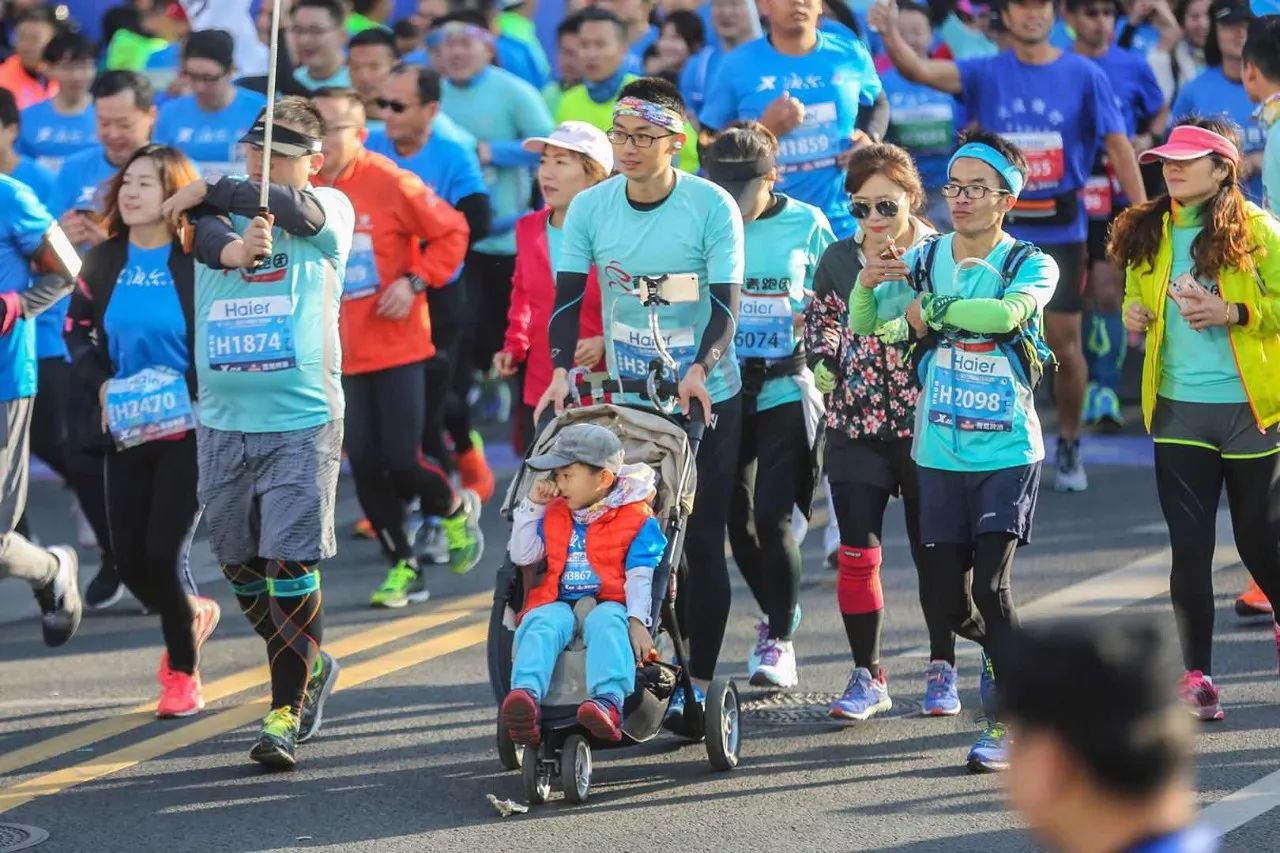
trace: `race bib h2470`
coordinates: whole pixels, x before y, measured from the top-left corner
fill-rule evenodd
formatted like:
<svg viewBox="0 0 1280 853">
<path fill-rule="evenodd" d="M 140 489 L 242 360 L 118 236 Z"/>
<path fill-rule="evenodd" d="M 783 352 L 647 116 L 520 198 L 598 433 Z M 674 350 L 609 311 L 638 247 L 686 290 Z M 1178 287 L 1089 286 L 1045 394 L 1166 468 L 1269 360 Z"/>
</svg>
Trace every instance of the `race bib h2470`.
<svg viewBox="0 0 1280 853">
<path fill-rule="evenodd" d="M 105 405 L 108 428 L 119 449 L 126 449 L 151 441 L 179 435 L 195 427 L 196 422 L 185 377 L 175 370 L 165 367 L 145 368 L 129 377 L 110 380 L 107 387 Z"/>
</svg>

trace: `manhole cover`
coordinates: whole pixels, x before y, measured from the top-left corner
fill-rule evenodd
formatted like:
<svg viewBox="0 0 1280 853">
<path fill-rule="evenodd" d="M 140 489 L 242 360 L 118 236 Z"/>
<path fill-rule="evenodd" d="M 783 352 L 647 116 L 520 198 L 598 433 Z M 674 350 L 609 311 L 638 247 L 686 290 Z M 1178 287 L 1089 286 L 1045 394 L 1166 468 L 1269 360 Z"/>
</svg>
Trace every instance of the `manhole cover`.
<svg viewBox="0 0 1280 853">
<path fill-rule="evenodd" d="M 35 847 L 48 839 L 49 835 L 47 831 L 36 827 L 18 824 L 0 823 L 0 853 L 11 853 Z"/>
<path fill-rule="evenodd" d="M 793 724 L 837 723 L 829 715 L 829 708 L 842 694 L 822 693 L 777 692 L 743 697 L 742 706 L 743 713 L 752 720 L 768 724 L 784 725 Z M 876 716 L 879 718 L 901 718 L 918 714 L 922 708 L 918 702 L 908 699 L 895 699 L 892 710 Z"/>
</svg>

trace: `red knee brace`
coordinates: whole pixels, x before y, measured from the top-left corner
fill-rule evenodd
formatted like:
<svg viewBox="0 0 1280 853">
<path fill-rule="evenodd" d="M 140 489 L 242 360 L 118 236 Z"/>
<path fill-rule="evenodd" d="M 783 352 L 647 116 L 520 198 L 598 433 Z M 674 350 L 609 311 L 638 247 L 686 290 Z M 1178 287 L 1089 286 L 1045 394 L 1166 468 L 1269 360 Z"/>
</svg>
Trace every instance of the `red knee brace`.
<svg viewBox="0 0 1280 853">
<path fill-rule="evenodd" d="M 881 547 L 857 548 L 841 545 L 838 556 L 837 599 L 842 614 L 852 615 L 874 612 L 883 609 L 883 596 L 880 578 Z"/>
</svg>

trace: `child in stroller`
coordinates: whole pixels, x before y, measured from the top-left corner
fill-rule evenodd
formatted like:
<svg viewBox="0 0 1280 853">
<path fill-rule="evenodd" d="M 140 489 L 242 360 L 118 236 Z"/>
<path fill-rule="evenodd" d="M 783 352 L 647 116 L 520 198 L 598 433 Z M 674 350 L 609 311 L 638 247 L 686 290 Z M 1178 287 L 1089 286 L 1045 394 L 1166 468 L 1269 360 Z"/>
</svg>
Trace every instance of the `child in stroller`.
<svg viewBox="0 0 1280 853">
<path fill-rule="evenodd" d="M 597 424 L 578 423 L 561 430 L 548 452 L 526 460 L 528 469 L 555 473 L 536 482 L 515 510 L 509 553 L 515 564 L 528 565 L 545 558 L 548 568 L 540 583 L 529 591 L 519 620 L 510 691 L 501 705 L 501 719 L 514 743 L 536 746 L 541 738 L 541 701 L 546 695 L 558 657 L 572 639 L 575 631 L 574 603 L 589 596 L 598 602 L 583 624 L 588 698 L 578 707 L 576 719 L 593 737 L 610 742 L 621 741 L 622 705 L 634 688 L 636 667 L 655 653 L 650 631 L 654 572 L 662 559 L 668 542 L 650 506 L 655 493 L 653 468 L 642 464 L 624 465 L 623 444 L 613 432 Z"/>
</svg>

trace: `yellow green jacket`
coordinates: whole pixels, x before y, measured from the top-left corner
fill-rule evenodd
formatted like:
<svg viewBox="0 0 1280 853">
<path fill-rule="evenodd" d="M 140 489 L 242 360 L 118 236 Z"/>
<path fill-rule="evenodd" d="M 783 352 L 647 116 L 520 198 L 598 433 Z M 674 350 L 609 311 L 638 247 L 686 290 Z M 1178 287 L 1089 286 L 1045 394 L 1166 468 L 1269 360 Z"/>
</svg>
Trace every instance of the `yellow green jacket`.
<svg viewBox="0 0 1280 853">
<path fill-rule="evenodd" d="M 1259 429 L 1265 429 L 1280 422 L 1280 222 L 1252 203 L 1247 203 L 1249 231 L 1256 249 L 1253 268 L 1223 270 L 1218 279 L 1220 294 L 1228 303 L 1244 303 L 1248 312 L 1247 324 L 1229 327 L 1229 340 L 1247 397 Z M 1126 268 L 1124 310 L 1137 301 L 1156 314 L 1147 332 L 1142 381 L 1142 406 L 1145 425 L 1150 430 L 1158 389 L 1161 383 L 1162 359 L 1165 314 L 1169 307 L 1168 288 L 1173 259 L 1170 216 L 1166 213 L 1163 225 L 1163 238 L 1153 263 Z"/>
<path fill-rule="evenodd" d="M 569 120 L 584 121 L 595 126 L 607 133 L 613 126 L 613 110 L 618 95 L 604 103 L 597 103 L 590 98 L 584 84 L 579 84 L 564 92 L 553 112 L 556 124 Z M 697 138 L 697 132 L 687 119 L 684 130 L 687 140 L 678 154 L 676 165 L 684 171 L 696 174 L 699 168 Z M 634 75 L 623 75 L 622 86 L 638 78 Z"/>
</svg>

